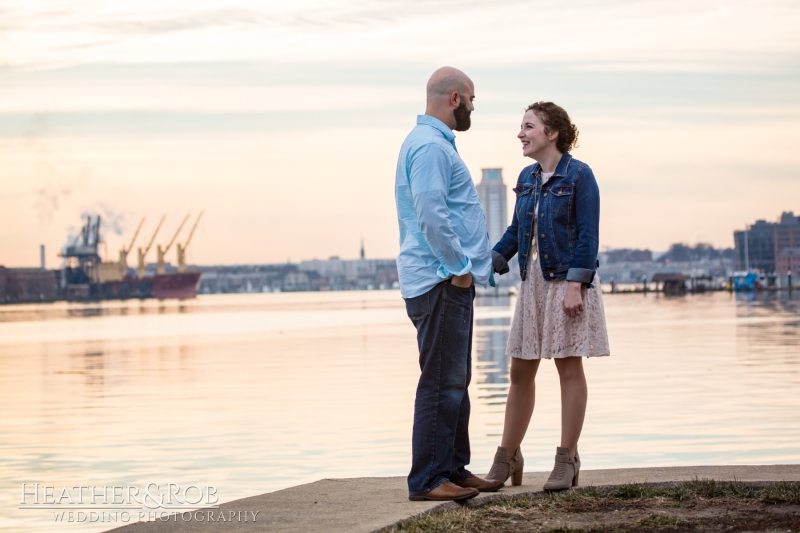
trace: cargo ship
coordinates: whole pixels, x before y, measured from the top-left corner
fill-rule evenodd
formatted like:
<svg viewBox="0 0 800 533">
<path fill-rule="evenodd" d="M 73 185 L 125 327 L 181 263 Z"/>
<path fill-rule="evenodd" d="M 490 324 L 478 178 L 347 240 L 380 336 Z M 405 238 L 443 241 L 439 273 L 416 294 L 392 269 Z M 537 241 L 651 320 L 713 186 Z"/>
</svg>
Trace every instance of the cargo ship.
<svg viewBox="0 0 800 533">
<path fill-rule="evenodd" d="M 0 303 L 66 300 L 71 301 L 91 301 L 134 298 L 183 299 L 196 297 L 201 273 L 187 270 L 185 264 L 186 252 L 203 213 L 198 216 L 184 244 L 175 241 L 189 218 L 188 214 L 166 247 L 156 246 L 157 259 L 155 275 L 147 275 L 146 257 L 152 246 L 166 217 L 162 217 L 147 246 L 137 248 L 138 262 L 137 269 L 129 269 L 127 262 L 128 254 L 132 250 L 144 222 L 143 217 L 127 248 L 120 249 L 118 261 L 103 261 L 99 255 L 101 216 L 88 216 L 78 236 L 71 239 L 59 255 L 65 260 L 61 270 L 29 269 L 7 269 L 0 266 Z M 177 270 L 168 273 L 165 257 L 174 244 L 177 252 Z"/>
</svg>

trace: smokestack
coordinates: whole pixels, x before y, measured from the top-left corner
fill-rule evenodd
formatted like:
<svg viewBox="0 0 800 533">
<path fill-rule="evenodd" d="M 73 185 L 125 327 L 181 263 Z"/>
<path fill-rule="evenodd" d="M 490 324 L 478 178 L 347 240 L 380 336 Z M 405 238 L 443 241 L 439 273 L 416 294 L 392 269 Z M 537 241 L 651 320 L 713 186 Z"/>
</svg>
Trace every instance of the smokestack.
<svg viewBox="0 0 800 533">
<path fill-rule="evenodd" d="M 43 271 L 44 270 L 46 269 L 45 256 L 45 247 L 42 243 L 42 245 L 40 245 L 40 267 Z"/>
</svg>

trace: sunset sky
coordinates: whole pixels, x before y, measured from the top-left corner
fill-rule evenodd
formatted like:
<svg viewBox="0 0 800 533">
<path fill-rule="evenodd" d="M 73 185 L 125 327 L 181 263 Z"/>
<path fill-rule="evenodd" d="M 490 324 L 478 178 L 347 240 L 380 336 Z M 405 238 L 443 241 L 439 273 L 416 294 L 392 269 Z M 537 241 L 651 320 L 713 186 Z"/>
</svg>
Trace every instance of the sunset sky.
<svg viewBox="0 0 800 533">
<path fill-rule="evenodd" d="M 786 209 L 800 213 L 800 33 L 800 2 L 794 1 L 540 1 L 429 0 L 311 1 L 160 0 L 47 2 L 32 0 L 0 0 L 0 266 L 37 266 L 39 244 L 46 244 L 48 267 L 59 267 L 57 253 L 84 213 L 99 213 L 110 222 L 104 236 L 113 257 L 144 215 L 147 237 L 165 212 L 167 219 L 157 242 L 167 242 L 186 213 L 206 210 L 187 256 L 191 264 L 270 263 L 336 256 L 355 259 L 363 235 L 368 257 L 392 257 L 398 252 L 398 232 L 394 204 L 394 172 L 399 145 L 424 109 L 424 86 L 431 71 L 444 64 L 459 67 L 472 77 L 477 88 L 472 130 L 457 134 L 457 147 L 477 182 L 482 167 L 503 167 L 510 194 L 520 169 L 532 161 L 523 158 L 516 135 L 524 106 L 537 100 L 551 100 L 567 108 L 582 134 L 574 156 L 592 165 L 601 189 L 601 247 L 667 248 L 673 241 L 732 246 L 732 231 L 758 219 L 774 220 Z"/>
</svg>

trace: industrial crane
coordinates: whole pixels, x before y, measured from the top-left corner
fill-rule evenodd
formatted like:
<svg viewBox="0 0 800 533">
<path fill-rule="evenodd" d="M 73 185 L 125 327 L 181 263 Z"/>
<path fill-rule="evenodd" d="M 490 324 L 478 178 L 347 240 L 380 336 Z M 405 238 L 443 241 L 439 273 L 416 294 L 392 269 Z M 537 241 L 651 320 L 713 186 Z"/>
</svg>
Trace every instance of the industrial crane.
<svg viewBox="0 0 800 533">
<path fill-rule="evenodd" d="M 138 276 L 140 279 L 144 278 L 145 273 L 146 269 L 145 258 L 155 239 L 159 231 L 161 226 L 165 219 L 166 215 L 165 213 L 160 221 L 150 241 L 147 246 L 143 251 L 141 247 L 138 248 Z"/>
<path fill-rule="evenodd" d="M 127 275 L 127 258 L 128 254 L 132 248 L 137 238 L 146 217 L 143 217 L 138 226 L 130 243 L 128 247 L 120 250 L 119 257 L 119 268 L 121 277 Z"/>
<path fill-rule="evenodd" d="M 194 233 L 204 212 L 202 210 L 196 220 L 184 245 L 182 245 L 179 243 L 176 244 L 177 260 L 178 264 L 177 268 L 179 273 L 185 272 L 185 257 L 186 251 L 190 243 Z"/>
<path fill-rule="evenodd" d="M 161 275 L 165 274 L 165 265 L 164 258 L 166 254 L 172 246 L 181 230 L 189 218 L 190 214 L 187 215 L 182 222 L 171 240 L 164 250 L 160 245 L 157 245 L 157 274 Z"/>
</svg>

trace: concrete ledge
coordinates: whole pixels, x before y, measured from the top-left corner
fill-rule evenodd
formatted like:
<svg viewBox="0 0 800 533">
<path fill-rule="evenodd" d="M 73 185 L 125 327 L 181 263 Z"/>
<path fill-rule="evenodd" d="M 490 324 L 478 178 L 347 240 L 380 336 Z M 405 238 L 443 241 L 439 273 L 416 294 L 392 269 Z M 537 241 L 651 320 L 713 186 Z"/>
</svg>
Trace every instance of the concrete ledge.
<svg viewBox="0 0 800 533">
<path fill-rule="evenodd" d="M 459 507 L 454 502 L 412 502 L 408 501 L 405 477 L 325 479 L 316 482 L 226 503 L 211 512 L 216 516 L 250 516 L 248 521 L 234 519 L 230 521 L 167 521 L 141 522 L 110 530 L 123 533 L 211 532 L 328 533 L 371 533 L 397 524 L 415 516 Z M 800 465 L 773 465 L 769 466 L 711 466 L 586 470 L 581 470 L 581 486 L 619 485 L 629 483 L 656 483 L 708 479 L 720 481 L 800 481 Z M 540 491 L 550 472 L 525 473 L 522 485 L 517 487 L 507 487 L 494 494 L 483 494 L 468 502 L 469 507 L 480 505 L 500 494 L 513 495 Z M 257 513 L 255 522 L 251 521 L 253 513 Z"/>
</svg>

